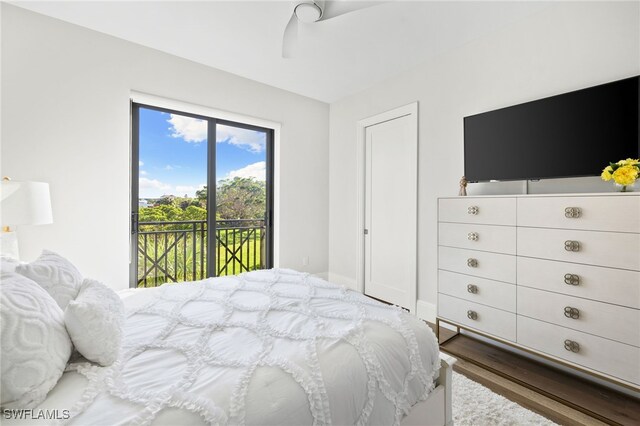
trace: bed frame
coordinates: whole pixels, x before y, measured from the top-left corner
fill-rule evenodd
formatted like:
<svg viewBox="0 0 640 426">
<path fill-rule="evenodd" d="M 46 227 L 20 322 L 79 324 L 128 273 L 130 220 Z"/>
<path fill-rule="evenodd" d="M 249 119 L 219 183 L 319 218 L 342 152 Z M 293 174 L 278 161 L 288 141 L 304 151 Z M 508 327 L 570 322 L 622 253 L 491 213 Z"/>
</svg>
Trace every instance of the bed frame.
<svg viewBox="0 0 640 426">
<path fill-rule="evenodd" d="M 401 426 L 448 426 L 453 424 L 452 417 L 452 376 L 453 366 L 457 359 L 440 352 L 440 370 L 437 385 L 426 400 L 420 402 L 414 405 L 410 413 L 402 419 Z"/>
</svg>

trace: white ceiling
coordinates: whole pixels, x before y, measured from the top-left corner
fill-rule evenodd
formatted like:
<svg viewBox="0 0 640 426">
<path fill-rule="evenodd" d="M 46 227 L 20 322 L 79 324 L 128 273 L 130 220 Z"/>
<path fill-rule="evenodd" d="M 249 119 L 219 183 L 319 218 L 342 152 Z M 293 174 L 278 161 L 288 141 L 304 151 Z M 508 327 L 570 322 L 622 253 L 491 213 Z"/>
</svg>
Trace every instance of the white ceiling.
<svg viewBox="0 0 640 426">
<path fill-rule="evenodd" d="M 527 1 L 504 2 L 412 1 L 390 1 L 328 20 L 300 26 L 298 55 L 293 59 L 284 59 L 280 56 L 283 32 L 296 2 L 286 1 L 76 1 L 69 2 L 49 1 L 12 1 L 15 5 L 245 77 L 322 101 L 331 102 L 362 90 L 468 42 L 516 22 L 549 6 L 547 2 Z"/>
</svg>

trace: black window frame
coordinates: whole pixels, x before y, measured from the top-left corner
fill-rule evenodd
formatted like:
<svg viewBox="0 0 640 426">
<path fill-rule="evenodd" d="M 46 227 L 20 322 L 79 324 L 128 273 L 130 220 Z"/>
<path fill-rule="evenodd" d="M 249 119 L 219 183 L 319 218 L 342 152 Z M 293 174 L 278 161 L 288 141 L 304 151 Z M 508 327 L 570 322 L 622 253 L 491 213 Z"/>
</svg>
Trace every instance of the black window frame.
<svg viewBox="0 0 640 426">
<path fill-rule="evenodd" d="M 233 127 L 262 132 L 266 133 L 266 179 L 265 246 L 266 250 L 265 261 L 265 269 L 273 268 L 274 231 L 273 227 L 274 171 L 274 129 L 223 119 L 137 102 L 130 100 L 130 118 L 131 122 L 130 147 L 131 158 L 130 171 L 131 180 L 130 185 L 131 202 L 130 211 L 130 261 L 129 284 L 130 288 L 137 288 L 138 258 L 138 246 L 139 182 L 139 164 L 140 108 L 148 109 L 207 121 L 207 248 L 215 247 L 216 243 L 216 155 L 216 137 L 218 124 Z M 206 258 L 207 262 L 207 277 L 215 277 L 216 250 L 208 249 Z"/>
</svg>

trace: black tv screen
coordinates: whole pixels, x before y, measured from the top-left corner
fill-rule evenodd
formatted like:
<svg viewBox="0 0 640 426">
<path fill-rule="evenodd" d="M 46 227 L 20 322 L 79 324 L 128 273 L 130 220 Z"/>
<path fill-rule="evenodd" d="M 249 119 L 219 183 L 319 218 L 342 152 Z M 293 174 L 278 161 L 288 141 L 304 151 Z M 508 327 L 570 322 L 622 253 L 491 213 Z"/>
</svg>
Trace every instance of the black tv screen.
<svg viewBox="0 0 640 426">
<path fill-rule="evenodd" d="M 465 177 L 471 182 L 498 180 L 516 180 L 590 176 L 599 175 L 607 163 L 629 158 L 638 158 L 640 150 L 639 127 L 639 76 L 475 115 L 464 118 L 464 160 Z"/>
</svg>

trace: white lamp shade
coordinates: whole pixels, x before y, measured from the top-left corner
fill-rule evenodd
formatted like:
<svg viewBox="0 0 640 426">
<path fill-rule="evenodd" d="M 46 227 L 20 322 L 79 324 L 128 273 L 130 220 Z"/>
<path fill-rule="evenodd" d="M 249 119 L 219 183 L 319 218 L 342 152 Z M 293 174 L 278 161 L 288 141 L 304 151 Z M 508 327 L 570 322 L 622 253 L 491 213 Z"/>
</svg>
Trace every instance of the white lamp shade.
<svg viewBox="0 0 640 426">
<path fill-rule="evenodd" d="M 0 221 L 3 226 L 31 225 L 48 224 L 53 222 L 49 188 L 49 184 L 40 182 L 30 182 L 2 181 L 2 189 L 0 203 L 1 212 Z"/>
</svg>

